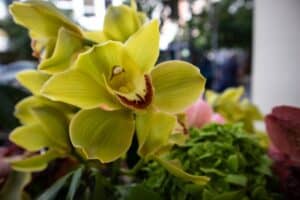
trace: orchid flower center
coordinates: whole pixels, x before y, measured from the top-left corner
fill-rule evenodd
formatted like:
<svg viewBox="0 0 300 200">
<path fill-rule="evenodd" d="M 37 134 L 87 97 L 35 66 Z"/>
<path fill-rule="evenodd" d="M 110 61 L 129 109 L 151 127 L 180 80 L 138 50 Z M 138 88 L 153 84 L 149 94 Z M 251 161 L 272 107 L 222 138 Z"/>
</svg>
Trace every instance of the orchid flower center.
<svg viewBox="0 0 300 200">
<path fill-rule="evenodd" d="M 124 93 L 129 93 L 133 91 L 134 89 L 132 82 L 131 83 L 129 75 L 122 66 L 116 65 L 112 68 L 111 78 L 110 79 L 110 84 L 113 89 L 119 92 Z"/>
</svg>

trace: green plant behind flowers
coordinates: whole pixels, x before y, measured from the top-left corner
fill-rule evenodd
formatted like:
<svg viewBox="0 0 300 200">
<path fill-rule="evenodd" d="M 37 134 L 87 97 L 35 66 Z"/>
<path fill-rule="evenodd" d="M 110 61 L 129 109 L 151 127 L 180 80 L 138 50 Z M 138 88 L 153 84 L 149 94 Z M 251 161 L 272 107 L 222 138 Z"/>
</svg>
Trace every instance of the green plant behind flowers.
<svg viewBox="0 0 300 200">
<path fill-rule="evenodd" d="M 145 162 L 153 158 L 177 177 L 199 184 L 205 184 L 209 179 L 205 177 L 187 174 L 179 167 L 160 157 L 160 153 L 166 150 L 176 142 L 174 134 L 178 134 L 177 128 L 179 119 L 176 117 L 198 98 L 204 88 L 205 80 L 196 67 L 191 64 L 180 61 L 172 61 L 156 64 L 159 53 L 159 25 L 157 20 L 146 21 L 142 14 L 136 10 L 135 2 L 133 0 L 131 7 L 123 5 L 109 8 L 106 15 L 103 30 L 95 32 L 86 32 L 64 16 L 52 4 L 42 1 L 31 0 L 24 2 L 17 2 L 10 5 L 10 10 L 16 23 L 26 27 L 32 39 L 34 53 L 41 60 L 38 69 L 21 72 L 17 78 L 21 84 L 31 91 L 33 96 L 19 103 L 16 107 L 16 115 L 24 125 L 12 131 L 10 139 L 33 154 L 28 157 L 26 153 L 20 160 L 14 161 L 13 167 L 18 170 L 29 171 L 38 171 L 44 169 L 50 161 L 59 157 L 66 157 L 75 154 L 85 160 L 97 159 L 102 163 L 114 162 L 124 156 L 130 147 L 135 133 L 138 140 L 138 154 Z"/>
<path fill-rule="evenodd" d="M 268 157 L 265 149 L 261 147 L 255 135 L 246 133 L 243 129 L 242 124 L 230 124 L 222 125 L 212 124 L 201 129 L 193 128 L 189 130 L 190 137 L 183 146 L 174 147 L 168 157 L 175 162 L 182 165 L 183 169 L 193 174 L 212 177 L 208 184 L 201 186 L 185 182 L 173 176 L 154 161 L 144 168 L 147 174 L 144 179 L 145 185 L 157 192 L 166 199 L 177 200 L 195 200 L 259 200 L 268 200 L 281 199 L 281 196 L 277 193 L 278 189 L 276 183 L 276 178 L 272 175 L 271 166 L 272 162 Z"/>
</svg>

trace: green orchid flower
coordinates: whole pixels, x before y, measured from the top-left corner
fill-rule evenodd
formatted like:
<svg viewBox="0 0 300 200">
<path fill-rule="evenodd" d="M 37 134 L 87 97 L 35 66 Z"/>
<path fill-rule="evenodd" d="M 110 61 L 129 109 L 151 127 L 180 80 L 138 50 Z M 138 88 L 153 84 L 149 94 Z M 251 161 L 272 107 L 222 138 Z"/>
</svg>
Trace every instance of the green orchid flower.
<svg viewBox="0 0 300 200">
<path fill-rule="evenodd" d="M 88 158 L 97 159 L 104 163 L 111 162 L 119 158 L 126 153 L 130 146 L 135 130 L 137 134 L 139 143 L 139 154 L 143 157 L 154 155 L 161 147 L 165 146 L 176 124 L 174 114 L 182 112 L 199 97 L 204 87 L 205 80 L 196 67 L 188 63 L 180 61 L 169 61 L 154 66 L 159 54 L 159 29 L 157 20 L 153 20 L 142 27 L 124 43 L 113 41 L 109 41 L 95 46 L 89 50 L 79 55 L 74 65 L 67 71 L 54 75 L 45 83 L 41 90 L 42 95 L 52 100 L 64 102 L 83 109 L 73 117 L 70 127 L 70 136 L 72 144 L 82 150 Z"/>
<path fill-rule="evenodd" d="M 43 85 L 51 76 L 45 73 L 35 70 L 23 70 L 17 74 L 16 78 L 21 85 L 27 89 L 34 95 L 40 95 L 40 91 Z"/>
<path fill-rule="evenodd" d="M 89 39 L 98 43 L 104 42 L 108 40 L 119 41 L 124 42 L 142 26 L 145 22 L 147 18 L 142 12 L 138 12 L 137 9 L 136 2 L 131 0 L 131 6 L 124 5 L 116 6 L 109 6 L 106 12 L 104 19 L 103 29 L 98 31 L 84 32 L 85 37 Z"/>
<path fill-rule="evenodd" d="M 10 11 L 16 23 L 23 26 L 29 30 L 29 33 L 32 40 L 33 55 L 41 59 L 41 63 L 37 68 L 51 74 L 58 72 L 64 71 L 76 57 L 78 53 L 85 49 L 85 41 L 81 29 L 64 15 L 60 13 L 58 9 L 55 6 L 48 2 L 35 0 L 29 0 L 25 2 L 14 2 L 10 7 Z"/>
<path fill-rule="evenodd" d="M 40 171 L 46 168 L 49 161 L 54 160 L 54 159 L 67 156 L 71 150 L 71 145 L 68 134 L 68 125 L 70 120 L 68 116 L 70 115 L 72 109 L 67 105 L 62 103 L 52 102 L 42 97 L 33 96 L 26 98 L 17 104 L 15 114 L 23 125 L 13 130 L 9 137 L 10 140 L 19 146 L 27 150 L 33 156 L 26 156 L 26 153 L 21 159 L 13 160 L 11 162 L 13 168 L 19 171 Z"/>
<path fill-rule="evenodd" d="M 207 91 L 205 95 L 208 103 L 213 107 L 214 111 L 219 113 L 229 122 L 234 123 L 239 122 L 243 122 L 246 130 L 251 133 L 256 132 L 254 122 L 258 121 L 263 119 L 263 116 L 259 109 L 246 98 L 241 98 L 244 94 L 244 87 L 238 87 L 236 88 L 230 88 L 226 89 L 223 93 L 219 94 L 212 91 Z"/>
</svg>

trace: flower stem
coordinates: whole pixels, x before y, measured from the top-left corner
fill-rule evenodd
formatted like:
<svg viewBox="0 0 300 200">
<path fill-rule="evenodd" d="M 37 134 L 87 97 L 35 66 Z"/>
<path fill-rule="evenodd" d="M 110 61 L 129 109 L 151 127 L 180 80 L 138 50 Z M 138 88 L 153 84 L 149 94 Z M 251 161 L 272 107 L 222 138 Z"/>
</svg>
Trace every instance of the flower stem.
<svg viewBox="0 0 300 200">
<path fill-rule="evenodd" d="M 121 172 L 125 175 L 133 176 L 134 175 L 142 168 L 145 163 L 143 159 L 140 159 L 137 163 L 132 169 L 128 170 L 122 170 Z"/>
</svg>

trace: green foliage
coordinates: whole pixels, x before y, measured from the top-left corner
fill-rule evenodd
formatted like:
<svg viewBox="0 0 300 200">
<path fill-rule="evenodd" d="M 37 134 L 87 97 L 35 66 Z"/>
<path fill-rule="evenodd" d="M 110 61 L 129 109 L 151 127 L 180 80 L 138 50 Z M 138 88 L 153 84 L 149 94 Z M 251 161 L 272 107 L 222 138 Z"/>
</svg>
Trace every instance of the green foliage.
<svg viewBox="0 0 300 200">
<path fill-rule="evenodd" d="M 192 174 L 209 176 L 211 179 L 207 185 L 199 186 L 186 182 L 171 175 L 163 168 L 159 166 L 156 162 L 151 163 L 145 169 L 148 175 L 145 184 L 168 199 L 176 200 L 191 199 L 212 200 L 223 199 L 238 200 L 242 199 L 265 200 L 273 199 L 278 195 L 273 192 L 271 185 L 274 180 L 270 169 L 271 161 L 268 157 L 264 148 L 261 147 L 256 137 L 245 132 L 240 124 L 233 125 L 229 124 L 225 125 L 217 125 L 213 124 L 201 129 L 191 129 L 189 138 L 184 146 L 174 147 L 169 156 L 169 159 L 178 159 L 182 165 L 183 169 Z"/>
<path fill-rule="evenodd" d="M 119 200 L 142 200 L 140 199 L 147 200 L 163 200 L 158 193 L 155 192 L 150 189 L 144 185 L 142 184 L 138 184 L 140 185 L 127 186 L 123 187 L 119 187 L 120 194 L 122 194 L 119 198 Z"/>
<path fill-rule="evenodd" d="M 253 0 L 247 0 L 244 2 L 245 4 L 237 8 L 235 12 L 230 13 L 230 7 L 238 1 L 232 0 L 223 0 L 217 3 L 212 3 L 210 7 L 206 9 L 199 15 L 193 15 L 193 18 L 189 22 L 189 27 L 192 29 L 198 29 L 200 32 L 199 36 L 192 39 L 194 44 L 196 48 L 203 49 L 212 49 L 211 42 L 213 33 L 218 35 L 217 45 L 221 47 L 236 47 L 250 49 L 252 41 L 252 22 L 253 10 L 251 4 L 253 4 Z"/>
<path fill-rule="evenodd" d="M 15 200 L 23 198 L 25 194 L 23 192 L 24 187 L 29 183 L 31 179 L 31 175 L 28 173 L 22 172 L 12 171 L 9 175 L 8 179 L 5 184 L 2 188 L 0 192 L 0 199 L 3 200 Z"/>
</svg>

